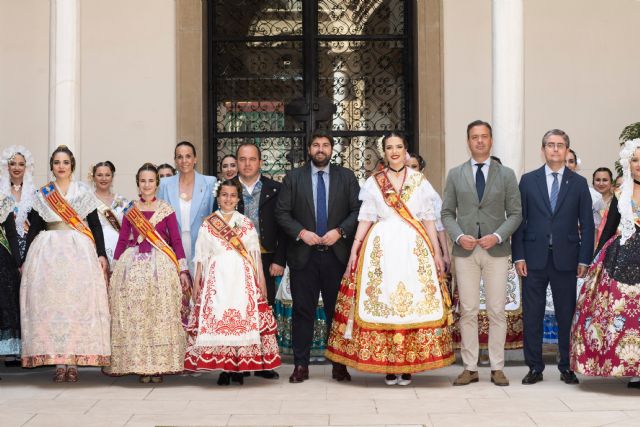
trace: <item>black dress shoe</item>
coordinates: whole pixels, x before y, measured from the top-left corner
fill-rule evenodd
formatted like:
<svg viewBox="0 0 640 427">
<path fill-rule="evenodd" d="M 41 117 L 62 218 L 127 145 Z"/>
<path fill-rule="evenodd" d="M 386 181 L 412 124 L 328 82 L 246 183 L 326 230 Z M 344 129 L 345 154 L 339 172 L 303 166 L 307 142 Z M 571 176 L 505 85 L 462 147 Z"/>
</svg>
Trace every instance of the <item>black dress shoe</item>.
<svg viewBox="0 0 640 427">
<path fill-rule="evenodd" d="M 522 379 L 522 384 L 527 385 L 534 384 L 538 382 L 543 380 L 543 374 L 533 369 L 530 369 L 526 376 Z"/>
<path fill-rule="evenodd" d="M 634 382 L 629 382 L 627 385 L 628 388 L 639 389 L 640 389 L 640 381 L 632 381 Z"/>
<path fill-rule="evenodd" d="M 243 373 L 239 373 L 236 372 L 232 373 L 231 374 L 231 381 L 240 384 L 238 385 L 243 385 L 244 381 L 244 377 Z"/>
<path fill-rule="evenodd" d="M 309 372 L 308 367 L 300 366 L 302 365 L 297 365 L 289 378 L 289 382 L 292 383 L 300 383 L 304 381 L 309 379 Z"/>
<path fill-rule="evenodd" d="M 21 360 L 19 359 L 12 359 L 14 360 L 5 361 L 4 363 L 5 367 L 21 367 Z"/>
<path fill-rule="evenodd" d="M 260 371 L 256 371 L 254 372 L 254 376 L 261 377 L 267 379 L 279 379 L 279 375 L 276 371 L 272 370 L 264 370 Z"/>
<path fill-rule="evenodd" d="M 336 363 L 333 364 L 332 373 L 332 378 L 339 382 L 346 381 L 351 381 L 351 377 L 345 365 Z"/>
<path fill-rule="evenodd" d="M 568 371 L 561 371 L 561 374 L 560 379 L 567 384 L 579 384 L 579 381 L 574 372 L 570 370 L 566 370 Z"/>
<path fill-rule="evenodd" d="M 226 386 L 230 385 L 230 383 L 231 377 L 229 373 L 225 372 L 221 372 L 217 381 L 217 384 L 220 386 Z"/>
</svg>

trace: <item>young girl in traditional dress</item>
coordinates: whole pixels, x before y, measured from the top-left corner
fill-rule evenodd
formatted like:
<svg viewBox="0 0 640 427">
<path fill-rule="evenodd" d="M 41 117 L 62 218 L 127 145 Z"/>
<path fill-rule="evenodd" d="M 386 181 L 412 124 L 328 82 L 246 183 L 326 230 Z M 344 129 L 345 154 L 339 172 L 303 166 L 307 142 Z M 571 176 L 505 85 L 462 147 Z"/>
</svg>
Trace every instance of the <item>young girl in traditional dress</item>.
<svg viewBox="0 0 640 427">
<path fill-rule="evenodd" d="M 135 176 L 141 198 L 125 207 L 123 221 L 114 255 L 115 263 L 109 289 L 112 318 L 111 333 L 112 363 L 103 371 L 111 375 L 137 374 L 141 383 L 163 382 L 163 375 L 183 372 L 186 335 L 183 326 L 183 312 L 185 324 L 191 283 L 175 212 L 168 203 L 155 198 L 160 179 L 156 167 L 149 163 L 144 163 Z M 183 301 L 188 302 L 184 308 Z"/>
<path fill-rule="evenodd" d="M 235 210 L 241 193 L 238 182 L 226 180 L 217 189 L 218 210 L 205 219 L 199 231 L 196 243 L 194 261 L 196 272 L 193 295 L 195 303 L 190 319 L 188 344 L 184 366 L 187 371 L 204 371 L 223 370 L 218 380 L 218 385 L 227 385 L 232 381 L 243 384 L 243 372 L 271 370 L 280 365 L 276 332 L 277 328 L 274 316 L 266 300 L 266 285 L 261 262 L 259 237 L 250 219 Z"/>
</svg>

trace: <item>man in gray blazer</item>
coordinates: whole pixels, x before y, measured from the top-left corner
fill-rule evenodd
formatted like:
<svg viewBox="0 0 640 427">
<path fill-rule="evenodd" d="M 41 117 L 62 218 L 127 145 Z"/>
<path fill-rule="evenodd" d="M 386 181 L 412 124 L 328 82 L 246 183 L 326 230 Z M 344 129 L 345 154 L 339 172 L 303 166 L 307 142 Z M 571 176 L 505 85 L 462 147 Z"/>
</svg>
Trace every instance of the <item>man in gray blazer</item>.
<svg viewBox="0 0 640 427">
<path fill-rule="evenodd" d="M 449 171 L 446 183 L 441 214 L 442 221 L 449 235 L 454 242 L 453 255 L 460 305 L 461 352 L 464 370 L 455 381 L 453 385 L 464 385 L 478 381 L 477 363 L 479 354 L 478 319 L 480 300 L 480 279 L 485 283 L 486 306 L 489 320 L 489 355 L 491 367 L 491 382 L 504 387 L 510 383 L 503 372 L 504 362 L 504 348 L 507 327 L 505 311 L 508 265 L 508 258 L 511 253 L 510 236 L 515 232 L 522 220 L 521 198 L 515 174 L 513 170 L 490 158 L 492 143 L 492 130 L 490 124 L 479 120 L 469 124 L 467 128 L 467 142 L 472 158 Z"/>
</svg>

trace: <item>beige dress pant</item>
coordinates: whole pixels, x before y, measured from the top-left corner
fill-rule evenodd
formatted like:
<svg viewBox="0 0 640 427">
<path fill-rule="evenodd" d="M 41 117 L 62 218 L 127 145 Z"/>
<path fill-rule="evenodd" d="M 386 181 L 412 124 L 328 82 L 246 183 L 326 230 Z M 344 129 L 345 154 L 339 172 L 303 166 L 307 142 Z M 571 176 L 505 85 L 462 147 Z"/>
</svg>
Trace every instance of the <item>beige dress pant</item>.
<svg viewBox="0 0 640 427">
<path fill-rule="evenodd" d="M 454 257 L 456 278 L 459 298 L 460 315 L 459 326 L 461 337 L 461 352 L 464 368 L 471 371 L 477 371 L 477 366 L 479 353 L 478 316 L 480 304 L 480 282 L 483 278 L 486 302 L 486 309 L 489 321 L 489 332 L 488 347 L 491 370 L 502 370 L 504 366 L 504 349 L 507 327 L 505 311 L 508 267 L 508 257 L 494 257 L 477 245 L 471 255 L 467 257 Z"/>
</svg>

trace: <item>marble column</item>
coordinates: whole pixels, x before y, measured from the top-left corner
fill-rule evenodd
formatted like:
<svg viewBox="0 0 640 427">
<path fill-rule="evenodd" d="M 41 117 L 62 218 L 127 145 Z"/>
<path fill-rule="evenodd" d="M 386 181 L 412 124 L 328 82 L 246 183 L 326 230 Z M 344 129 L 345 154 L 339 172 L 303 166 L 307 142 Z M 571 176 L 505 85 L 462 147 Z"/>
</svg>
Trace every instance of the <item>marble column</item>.
<svg viewBox="0 0 640 427">
<path fill-rule="evenodd" d="M 79 138 L 80 104 L 80 0 L 50 0 L 50 50 L 49 73 L 50 77 L 49 92 L 49 152 L 53 151 L 58 145 L 66 145 L 73 151 L 77 161 L 80 165 L 80 142 Z"/>
<path fill-rule="evenodd" d="M 519 175 L 523 172 L 524 164 L 524 142 L 523 138 L 524 126 L 524 45 L 523 22 L 523 0 L 492 0 L 492 32 L 493 90 L 492 120 L 494 143 L 493 154 L 501 158 L 504 165 L 512 168 Z"/>
</svg>

